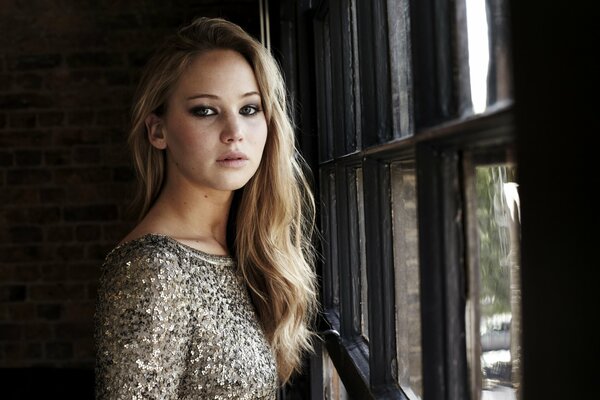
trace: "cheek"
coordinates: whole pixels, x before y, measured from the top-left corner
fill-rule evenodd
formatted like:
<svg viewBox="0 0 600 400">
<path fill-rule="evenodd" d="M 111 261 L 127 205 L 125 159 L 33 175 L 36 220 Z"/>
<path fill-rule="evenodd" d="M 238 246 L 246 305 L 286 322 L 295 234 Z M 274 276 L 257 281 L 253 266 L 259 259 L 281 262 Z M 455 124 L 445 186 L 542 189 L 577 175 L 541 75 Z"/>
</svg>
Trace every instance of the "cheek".
<svg viewBox="0 0 600 400">
<path fill-rule="evenodd" d="M 256 133 L 252 137 L 254 138 L 253 143 L 255 145 L 262 151 L 265 145 L 268 133 L 268 130 L 265 118 L 260 118 L 262 119 L 257 120 L 252 130 Z"/>
<path fill-rule="evenodd" d="M 198 126 L 191 121 L 183 120 L 170 126 L 167 135 L 167 141 L 168 145 L 175 147 L 184 152 L 192 149 L 196 149 L 204 143 L 202 132 L 203 128 Z"/>
</svg>

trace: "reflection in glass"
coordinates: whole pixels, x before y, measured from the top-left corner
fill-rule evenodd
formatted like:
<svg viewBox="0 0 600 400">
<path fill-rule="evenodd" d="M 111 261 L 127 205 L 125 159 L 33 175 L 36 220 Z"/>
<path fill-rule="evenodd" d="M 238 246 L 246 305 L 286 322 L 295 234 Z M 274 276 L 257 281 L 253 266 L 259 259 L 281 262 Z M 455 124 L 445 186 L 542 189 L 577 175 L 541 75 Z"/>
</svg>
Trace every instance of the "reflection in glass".
<svg viewBox="0 0 600 400">
<path fill-rule="evenodd" d="M 338 269 L 337 246 L 337 197 L 335 191 L 335 173 L 332 169 L 328 176 L 329 207 L 328 213 L 329 217 L 329 256 L 327 259 L 330 274 L 328 280 L 331 285 L 332 305 L 337 308 L 340 304 L 340 288 L 338 279 L 339 275 Z"/>
<path fill-rule="evenodd" d="M 356 171 L 356 182 L 357 204 L 358 215 L 359 235 L 360 257 L 360 302 L 361 324 L 361 334 L 368 340 L 369 333 L 368 330 L 368 288 L 366 264 L 366 253 L 364 209 L 363 178 L 362 169 L 358 168 Z"/>
<path fill-rule="evenodd" d="M 398 383 L 410 400 L 422 399 L 421 339 L 419 277 L 418 242 L 416 198 L 416 176 L 413 163 L 409 162 L 398 161 L 391 164 L 393 229 L 393 245 L 395 280 L 397 362 L 398 368 Z"/>
<path fill-rule="evenodd" d="M 480 113 L 485 110 L 487 101 L 487 84 L 489 65 L 489 44 L 488 27 L 485 0 L 466 0 L 466 7 L 468 40 L 468 52 L 471 96 L 473 112 Z"/>
<path fill-rule="evenodd" d="M 473 301 L 478 311 L 479 326 L 480 400 L 511 400 L 519 398 L 520 375 L 520 287 L 519 273 L 520 223 L 519 198 L 515 178 L 516 173 L 515 168 L 508 165 L 494 165 L 492 166 L 476 166 L 475 171 L 475 192 L 478 245 L 477 271 L 472 271 L 475 275 L 476 289 L 472 294 L 477 296 Z"/>
<path fill-rule="evenodd" d="M 511 102 L 512 96 L 512 77 L 510 71 L 511 56 L 509 42 L 509 35 L 508 0 L 456 0 L 457 30 L 457 46 L 459 98 L 459 106 L 461 117 L 485 112 L 490 108 L 501 107 Z"/>
</svg>

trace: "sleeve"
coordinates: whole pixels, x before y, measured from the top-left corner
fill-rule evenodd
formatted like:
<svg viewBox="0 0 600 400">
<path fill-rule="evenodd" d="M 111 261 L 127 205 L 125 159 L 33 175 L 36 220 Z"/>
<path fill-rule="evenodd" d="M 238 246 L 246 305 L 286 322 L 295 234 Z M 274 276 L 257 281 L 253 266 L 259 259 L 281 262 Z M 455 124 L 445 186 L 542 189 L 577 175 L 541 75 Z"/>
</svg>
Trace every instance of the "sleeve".
<svg viewBox="0 0 600 400">
<path fill-rule="evenodd" d="M 159 252 L 152 257 L 125 257 L 118 262 L 104 264 L 99 283 L 95 318 L 96 364 L 96 399 L 176 399 L 179 385 L 185 366 L 187 343 L 189 343 L 190 314 L 185 292 L 184 279 L 177 261 L 161 258 Z"/>
</svg>

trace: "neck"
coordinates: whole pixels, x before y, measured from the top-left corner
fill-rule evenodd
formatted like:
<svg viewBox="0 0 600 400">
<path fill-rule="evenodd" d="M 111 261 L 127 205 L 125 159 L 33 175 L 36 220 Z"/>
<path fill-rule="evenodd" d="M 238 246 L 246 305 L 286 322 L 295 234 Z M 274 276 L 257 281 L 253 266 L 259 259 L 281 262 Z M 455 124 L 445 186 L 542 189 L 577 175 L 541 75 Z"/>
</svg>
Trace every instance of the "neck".
<svg viewBox="0 0 600 400">
<path fill-rule="evenodd" d="M 163 224 L 163 230 L 170 235 L 185 241 L 204 242 L 214 242 L 226 250 L 226 231 L 228 218 L 233 196 L 233 191 L 220 191 L 186 185 L 177 185 L 171 184 L 167 181 L 159 197 L 149 213 Z"/>
</svg>

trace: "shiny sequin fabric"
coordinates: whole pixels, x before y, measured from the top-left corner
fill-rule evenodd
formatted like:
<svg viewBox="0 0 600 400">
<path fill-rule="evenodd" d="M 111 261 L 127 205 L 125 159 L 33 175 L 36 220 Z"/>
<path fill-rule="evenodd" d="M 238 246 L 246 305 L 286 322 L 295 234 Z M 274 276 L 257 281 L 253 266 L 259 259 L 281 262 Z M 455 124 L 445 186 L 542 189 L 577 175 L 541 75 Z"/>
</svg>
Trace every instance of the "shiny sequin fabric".
<svg viewBox="0 0 600 400">
<path fill-rule="evenodd" d="M 95 319 L 95 334 L 97 355 L 96 368 L 96 399 L 276 399 L 277 373 L 274 355 L 262 331 L 245 285 L 232 258 L 207 254 L 162 235 L 149 234 L 119 246 L 108 254 L 102 268 Z"/>
</svg>

